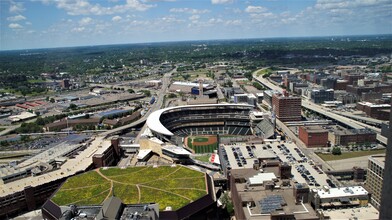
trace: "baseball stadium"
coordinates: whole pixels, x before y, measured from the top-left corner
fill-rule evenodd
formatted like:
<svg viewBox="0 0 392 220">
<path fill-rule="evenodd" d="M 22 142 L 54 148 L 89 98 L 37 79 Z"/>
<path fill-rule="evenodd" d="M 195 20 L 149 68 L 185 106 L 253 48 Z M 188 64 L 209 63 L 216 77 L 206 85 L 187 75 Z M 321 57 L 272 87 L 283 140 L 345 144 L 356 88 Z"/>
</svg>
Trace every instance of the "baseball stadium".
<svg viewBox="0 0 392 220">
<path fill-rule="evenodd" d="M 152 113 L 147 120 L 147 127 L 153 132 L 155 136 L 168 141 L 175 141 L 176 137 L 185 137 L 195 135 L 248 135 L 252 134 L 249 114 L 253 106 L 245 104 L 210 104 L 208 105 L 192 105 L 172 107 L 159 110 Z"/>
</svg>

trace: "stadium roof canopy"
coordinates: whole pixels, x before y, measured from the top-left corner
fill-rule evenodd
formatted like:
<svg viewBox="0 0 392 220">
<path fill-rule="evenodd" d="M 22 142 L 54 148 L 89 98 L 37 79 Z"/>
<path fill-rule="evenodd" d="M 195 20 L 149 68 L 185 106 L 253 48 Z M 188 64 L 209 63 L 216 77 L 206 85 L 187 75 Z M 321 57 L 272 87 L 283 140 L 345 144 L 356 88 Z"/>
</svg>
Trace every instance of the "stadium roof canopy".
<svg viewBox="0 0 392 220">
<path fill-rule="evenodd" d="M 173 136 L 174 134 L 169 130 L 160 122 L 160 118 L 163 113 L 170 110 L 179 109 L 194 109 L 206 107 L 221 107 L 228 106 L 226 107 L 233 106 L 253 108 L 253 106 L 252 105 L 244 104 L 232 104 L 224 103 L 222 104 L 212 104 L 198 105 L 194 105 L 176 106 L 158 110 L 150 114 L 146 121 L 147 125 L 151 130 L 161 134 L 169 136 Z"/>
</svg>

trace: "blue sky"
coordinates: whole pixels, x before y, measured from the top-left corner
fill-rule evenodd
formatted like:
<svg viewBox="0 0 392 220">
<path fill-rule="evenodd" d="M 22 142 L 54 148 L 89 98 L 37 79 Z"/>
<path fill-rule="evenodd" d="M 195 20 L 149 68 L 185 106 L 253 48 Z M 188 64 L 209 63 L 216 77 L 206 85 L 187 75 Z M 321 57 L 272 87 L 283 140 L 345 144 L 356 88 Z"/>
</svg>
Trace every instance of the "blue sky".
<svg viewBox="0 0 392 220">
<path fill-rule="evenodd" d="M 392 0 L 386 0 L 229 0 L 0 0 L 0 50 L 58 47 L 90 45 L 150 42 L 194 40 L 256 38 L 311 36 L 356 35 L 365 34 L 392 34 Z"/>
</svg>

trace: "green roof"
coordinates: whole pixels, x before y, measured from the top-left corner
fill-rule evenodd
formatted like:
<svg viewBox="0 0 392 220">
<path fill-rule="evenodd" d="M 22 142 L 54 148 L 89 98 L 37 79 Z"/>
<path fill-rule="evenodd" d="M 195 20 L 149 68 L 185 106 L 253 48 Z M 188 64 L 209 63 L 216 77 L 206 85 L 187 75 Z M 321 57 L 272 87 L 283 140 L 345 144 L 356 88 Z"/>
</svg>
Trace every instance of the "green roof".
<svg viewBox="0 0 392 220">
<path fill-rule="evenodd" d="M 51 199 L 54 202 L 60 206 L 73 204 L 78 205 L 102 205 L 105 199 L 113 195 L 121 199 L 123 203 L 128 204 L 148 203 L 152 202 L 159 203 L 160 209 L 164 210 L 167 206 L 171 206 L 174 211 L 198 199 L 207 194 L 207 188 L 205 174 L 201 172 L 193 170 L 183 166 L 162 166 L 158 167 L 144 166 L 142 167 L 130 167 L 125 169 L 114 167 L 97 169 L 72 177 L 68 178 Z"/>
</svg>

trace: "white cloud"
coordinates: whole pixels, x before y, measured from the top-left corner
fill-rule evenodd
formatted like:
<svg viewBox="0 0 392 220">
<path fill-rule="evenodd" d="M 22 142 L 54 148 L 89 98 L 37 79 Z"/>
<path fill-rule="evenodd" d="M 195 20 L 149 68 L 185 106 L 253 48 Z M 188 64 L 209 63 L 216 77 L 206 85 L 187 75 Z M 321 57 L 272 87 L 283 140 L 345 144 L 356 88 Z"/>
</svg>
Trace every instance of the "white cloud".
<svg viewBox="0 0 392 220">
<path fill-rule="evenodd" d="M 23 26 L 17 23 L 12 23 L 8 25 L 9 28 L 14 29 L 22 29 L 23 27 Z"/>
<path fill-rule="evenodd" d="M 202 14 L 209 13 L 210 11 L 206 9 L 202 10 L 200 10 L 189 8 L 171 8 L 169 11 L 173 13 L 181 13 L 198 14 Z"/>
<path fill-rule="evenodd" d="M 318 0 L 316 3 L 315 8 L 320 9 L 328 10 L 331 9 L 339 9 L 348 8 L 363 7 L 376 6 L 387 5 L 391 6 L 391 4 L 390 0 L 343 0 L 345 1 L 339 0 Z"/>
<path fill-rule="evenodd" d="M 93 1 L 97 3 L 91 3 L 87 0 L 57 0 L 55 1 L 41 0 L 41 2 L 46 3 L 52 3 L 56 4 L 57 8 L 65 10 L 69 15 L 108 15 L 118 13 L 124 13 L 131 10 L 136 11 L 145 11 L 153 7 L 156 7 L 156 5 L 150 4 L 145 4 L 138 0 L 126 0 L 125 4 L 118 4 L 111 7 L 105 7 L 100 4 L 101 1 Z"/>
<path fill-rule="evenodd" d="M 24 20 L 27 18 L 22 15 L 17 15 L 15 16 L 7 17 L 8 22 L 9 21 L 14 21 L 12 22 Z"/>
<path fill-rule="evenodd" d="M 225 25 L 230 26 L 241 25 L 242 24 L 242 20 L 236 19 L 238 20 L 227 20 L 225 23 Z"/>
<path fill-rule="evenodd" d="M 112 21 L 118 22 L 118 21 L 122 20 L 122 17 L 120 16 L 114 16 L 112 19 Z"/>
<path fill-rule="evenodd" d="M 71 30 L 73 32 L 83 32 L 85 29 L 85 27 L 76 27 Z"/>
<path fill-rule="evenodd" d="M 12 0 L 10 5 L 9 12 L 12 13 L 20 13 L 24 11 L 25 9 L 22 3 L 20 2 L 12 2 Z"/>
<path fill-rule="evenodd" d="M 93 19 L 89 17 L 84 17 L 86 18 L 82 18 L 79 22 L 79 25 L 84 26 L 90 24 L 93 20 Z"/>
<path fill-rule="evenodd" d="M 143 0 L 143 2 L 175 2 L 178 0 Z"/>
<path fill-rule="evenodd" d="M 211 0 L 211 3 L 214 4 L 226 4 L 233 3 L 233 0 Z"/>
<path fill-rule="evenodd" d="M 245 12 L 250 13 L 262 13 L 264 12 L 268 10 L 264 7 L 260 6 L 248 6 L 245 10 Z"/>
<path fill-rule="evenodd" d="M 194 21 L 199 19 L 201 17 L 198 15 L 193 15 L 189 17 L 189 20 Z"/>
</svg>

